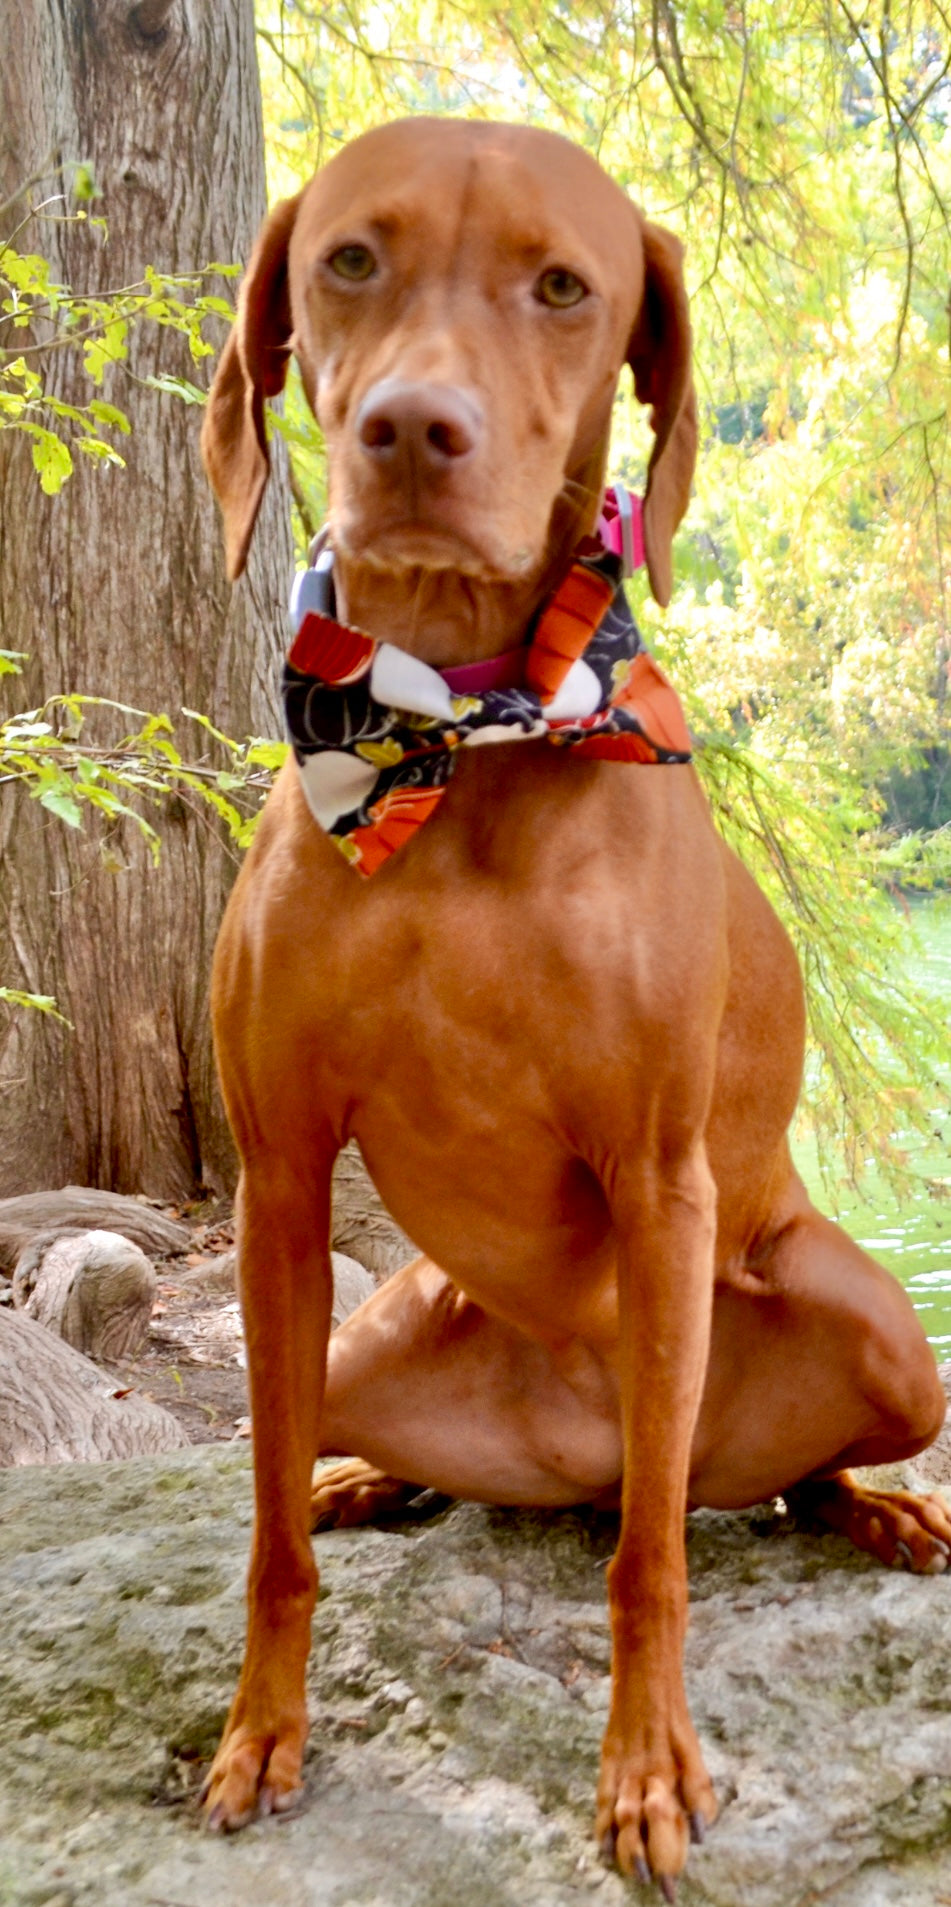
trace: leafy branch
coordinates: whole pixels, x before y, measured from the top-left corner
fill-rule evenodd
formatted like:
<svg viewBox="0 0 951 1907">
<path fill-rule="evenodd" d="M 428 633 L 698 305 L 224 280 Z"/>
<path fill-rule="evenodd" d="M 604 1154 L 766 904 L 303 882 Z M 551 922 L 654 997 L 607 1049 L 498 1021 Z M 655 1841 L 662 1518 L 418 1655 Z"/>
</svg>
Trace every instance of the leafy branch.
<svg viewBox="0 0 951 1907">
<path fill-rule="evenodd" d="M 937 1022 L 932 998 L 899 978 L 907 969 L 907 923 L 883 890 L 882 873 L 926 890 L 951 869 L 951 828 L 922 845 L 920 838 L 884 844 L 859 826 L 864 818 L 842 804 L 818 805 L 798 795 L 749 748 L 719 734 L 703 740 L 696 761 L 720 831 L 773 902 L 792 937 L 805 979 L 810 1038 L 806 1110 L 822 1157 L 842 1158 L 853 1186 L 870 1158 L 899 1191 L 908 1188 L 908 1157 L 893 1137 L 899 1106 L 902 1128 L 927 1136 L 932 1123 L 927 1095 L 922 1090 L 922 1058 L 951 1066 L 951 1033 Z"/>
<path fill-rule="evenodd" d="M 94 391 L 101 390 L 107 370 L 113 366 L 132 376 L 127 362 L 130 334 L 143 321 L 184 334 L 195 365 L 215 349 L 204 333 L 208 322 L 232 319 L 229 302 L 207 288 L 210 279 L 236 275 L 238 267 L 216 263 L 192 274 L 168 275 L 149 268 L 138 284 L 79 295 L 53 281 L 48 261 L 39 253 L 16 250 L 14 241 L 33 218 L 41 217 L 49 200 L 27 213 L 8 241 L 0 241 L 0 430 L 17 430 L 31 438 L 33 463 L 45 493 L 55 495 L 74 470 L 74 449 L 107 465 L 124 465 L 115 439 L 130 434 L 129 418 L 119 406 L 94 393 L 85 404 L 65 402 L 50 387 L 43 367 L 53 353 L 81 349 L 84 370 Z M 186 378 L 159 375 L 137 380 L 188 402 L 204 402 L 204 393 Z M 82 210 L 68 216 L 71 222 L 83 222 L 88 215 Z"/>
<path fill-rule="evenodd" d="M 286 745 L 254 737 L 238 743 L 213 726 L 206 716 L 184 708 L 180 714 L 205 743 L 214 742 L 220 760 L 182 751 L 173 721 L 166 713 L 150 714 L 102 697 L 60 693 L 36 709 L 13 715 L 0 722 L 0 785 L 14 783 L 70 828 L 82 828 L 85 812 L 96 811 L 109 820 L 131 820 L 145 841 L 154 863 L 161 855 L 160 835 L 149 815 L 173 796 L 185 797 L 222 821 L 236 849 L 243 850 L 252 839 L 263 800 L 286 753 Z M 109 744 L 87 740 L 82 733 L 92 710 L 132 717 L 139 725 Z M 16 658 L 0 657 L 0 671 L 8 673 Z"/>
</svg>

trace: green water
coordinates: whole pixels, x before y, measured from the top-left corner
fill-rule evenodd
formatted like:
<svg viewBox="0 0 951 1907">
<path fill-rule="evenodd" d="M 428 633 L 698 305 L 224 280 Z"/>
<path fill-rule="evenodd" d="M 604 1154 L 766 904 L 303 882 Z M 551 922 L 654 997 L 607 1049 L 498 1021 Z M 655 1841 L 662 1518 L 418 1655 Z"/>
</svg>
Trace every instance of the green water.
<svg viewBox="0 0 951 1907">
<path fill-rule="evenodd" d="M 918 1191 L 898 1201 L 870 1168 L 863 1180 L 860 1197 L 845 1191 L 839 1197 L 837 1216 L 851 1235 L 902 1281 L 942 1362 L 951 1358 L 951 1198 L 938 1200 L 924 1181 L 946 1181 L 951 1196 L 951 1075 L 932 1080 L 929 1099 L 931 1134 L 929 1138 L 908 1138 L 907 1147 L 920 1183 Z M 907 974 L 933 999 L 935 1013 L 946 1020 L 951 1008 L 951 896 L 915 905 L 911 913 Z M 807 1138 L 795 1141 L 796 1162 L 818 1207 L 829 1211 L 829 1197 L 816 1168 L 814 1149 Z"/>
</svg>

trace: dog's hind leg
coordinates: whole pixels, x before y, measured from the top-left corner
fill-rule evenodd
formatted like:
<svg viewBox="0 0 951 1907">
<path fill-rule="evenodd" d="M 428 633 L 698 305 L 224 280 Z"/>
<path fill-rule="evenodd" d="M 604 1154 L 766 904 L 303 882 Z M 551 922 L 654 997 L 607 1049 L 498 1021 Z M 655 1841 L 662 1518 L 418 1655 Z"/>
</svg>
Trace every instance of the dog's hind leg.
<svg viewBox="0 0 951 1907">
<path fill-rule="evenodd" d="M 715 1297 L 710 1359 L 692 1458 L 689 1494 L 693 1506 L 737 1507 L 782 1494 L 799 1513 L 842 1532 L 885 1563 L 903 1562 L 919 1572 L 938 1572 L 951 1562 L 951 1513 L 939 1497 L 865 1490 L 848 1472 L 856 1465 L 890 1464 L 913 1455 L 934 1440 L 944 1418 L 945 1400 L 930 1347 L 903 1288 L 837 1226 L 813 1210 L 803 1196 L 799 1212 L 764 1243 L 742 1280 L 718 1287 Z"/>
<path fill-rule="evenodd" d="M 354 1313 L 331 1338 L 320 1451 L 364 1460 L 324 1467 L 316 1475 L 311 1501 L 313 1526 L 364 1521 L 395 1513 L 418 1490 L 428 1487 L 447 1495 L 498 1504 L 556 1506 L 587 1501 L 620 1475 L 621 1449 L 615 1379 L 590 1349 L 575 1340 L 555 1353 L 487 1313 L 461 1293 L 432 1262 L 421 1258 L 400 1272 Z"/>
<path fill-rule="evenodd" d="M 325 1529 L 386 1522 L 400 1518 L 425 1486 L 390 1475 L 358 1456 L 323 1465 L 315 1472 L 311 1494 L 311 1532 L 316 1533 Z"/>
</svg>

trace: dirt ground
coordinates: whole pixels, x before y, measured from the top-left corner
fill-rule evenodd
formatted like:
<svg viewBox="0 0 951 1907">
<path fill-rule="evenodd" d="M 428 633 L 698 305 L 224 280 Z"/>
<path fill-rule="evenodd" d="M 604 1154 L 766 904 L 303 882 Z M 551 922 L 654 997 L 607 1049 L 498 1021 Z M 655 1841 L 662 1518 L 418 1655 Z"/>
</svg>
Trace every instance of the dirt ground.
<svg viewBox="0 0 951 1907">
<path fill-rule="evenodd" d="M 190 1249 L 183 1255 L 156 1260 L 158 1287 L 146 1348 L 136 1359 L 125 1363 L 122 1371 L 137 1389 L 175 1415 L 193 1443 L 222 1442 L 249 1435 L 248 1401 L 244 1346 L 235 1280 L 233 1211 L 230 1203 L 210 1201 L 198 1206 L 165 1208 L 168 1216 L 187 1224 L 192 1234 Z"/>
</svg>

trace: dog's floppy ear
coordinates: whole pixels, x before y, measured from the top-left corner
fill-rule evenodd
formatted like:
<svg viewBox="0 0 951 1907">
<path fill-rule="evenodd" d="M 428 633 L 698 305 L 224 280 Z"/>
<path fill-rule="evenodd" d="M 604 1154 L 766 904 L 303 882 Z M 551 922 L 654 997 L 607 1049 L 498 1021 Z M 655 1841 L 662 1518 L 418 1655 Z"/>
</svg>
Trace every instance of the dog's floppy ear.
<svg viewBox="0 0 951 1907">
<path fill-rule="evenodd" d="M 645 267 L 643 302 L 628 348 L 627 360 L 633 370 L 636 398 L 652 407 L 650 421 L 655 441 L 648 468 L 643 517 L 646 562 L 653 596 L 664 607 L 669 602 L 672 586 L 671 546 L 674 534 L 687 506 L 696 458 L 698 435 L 697 408 L 691 373 L 691 331 L 682 267 L 681 241 L 660 226 L 644 221 L 642 227 Z"/>
<path fill-rule="evenodd" d="M 264 399 L 281 391 L 286 379 L 292 332 L 287 273 L 287 253 L 301 195 L 277 204 L 262 227 L 241 287 L 235 323 L 220 360 L 211 389 L 201 435 L 202 453 L 207 474 L 220 504 L 224 521 L 228 577 L 234 581 L 243 570 L 270 466 L 264 418 Z"/>
</svg>

